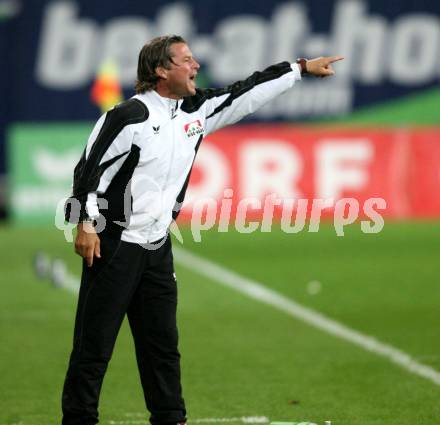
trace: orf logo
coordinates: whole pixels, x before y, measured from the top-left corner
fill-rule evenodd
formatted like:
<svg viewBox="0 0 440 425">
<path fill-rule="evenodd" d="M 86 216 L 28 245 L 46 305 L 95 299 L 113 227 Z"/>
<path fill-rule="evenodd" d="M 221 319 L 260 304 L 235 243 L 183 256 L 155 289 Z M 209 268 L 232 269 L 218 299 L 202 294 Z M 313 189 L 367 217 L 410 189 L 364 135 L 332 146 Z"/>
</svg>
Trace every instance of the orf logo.
<svg viewBox="0 0 440 425">
<path fill-rule="evenodd" d="M 184 129 L 187 136 L 189 138 L 196 135 L 203 134 L 204 130 L 200 120 L 195 120 L 197 121 L 194 121 L 184 125 Z"/>
</svg>

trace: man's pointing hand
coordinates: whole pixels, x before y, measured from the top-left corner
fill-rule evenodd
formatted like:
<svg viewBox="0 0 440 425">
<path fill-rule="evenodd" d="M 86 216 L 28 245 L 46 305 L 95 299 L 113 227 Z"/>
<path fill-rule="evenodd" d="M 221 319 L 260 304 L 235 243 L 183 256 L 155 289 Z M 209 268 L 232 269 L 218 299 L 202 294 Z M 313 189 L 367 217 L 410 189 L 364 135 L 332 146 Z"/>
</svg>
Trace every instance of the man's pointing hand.
<svg viewBox="0 0 440 425">
<path fill-rule="evenodd" d="M 332 63 L 345 59 L 341 56 L 332 56 L 330 57 L 321 57 L 309 60 L 306 61 L 306 69 L 307 73 L 319 77 L 325 77 L 330 76 L 335 74 L 335 71 L 333 70 Z"/>
</svg>

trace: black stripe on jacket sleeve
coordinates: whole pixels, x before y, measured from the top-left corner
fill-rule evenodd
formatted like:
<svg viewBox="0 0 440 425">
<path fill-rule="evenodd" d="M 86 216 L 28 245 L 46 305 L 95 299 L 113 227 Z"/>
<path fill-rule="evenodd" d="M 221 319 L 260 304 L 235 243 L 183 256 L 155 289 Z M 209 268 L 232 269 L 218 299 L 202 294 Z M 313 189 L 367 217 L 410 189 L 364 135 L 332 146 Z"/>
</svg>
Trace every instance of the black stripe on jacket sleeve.
<svg viewBox="0 0 440 425">
<path fill-rule="evenodd" d="M 209 118 L 218 113 L 226 107 L 231 105 L 233 100 L 241 96 L 256 86 L 272 80 L 278 79 L 285 74 L 292 71 L 291 64 L 288 62 L 283 62 L 271 66 L 262 71 L 255 72 L 245 80 L 236 82 L 226 87 L 217 89 L 210 88 L 208 89 L 197 89 L 195 95 L 184 99 L 181 108 L 184 112 L 191 113 L 195 112 L 203 105 L 205 101 L 214 97 L 218 97 L 230 93 L 230 94 L 223 103 L 218 106 L 207 118 Z"/>
<path fill-rule="evenodd" d="M 86 159 L 86 149 L 83 154 L 74 171 L 73 188 L 73 196 L 68 199 L 65 206 L 65 216 L 66 220 L 73 223 L 77 223 L 87 217 L 85 206 L 88 194 L 96 190 L 99 184 L 100 179 L 105 170 L 121 157 L 128 153 L 126 152 L 111 159 L 100 165 L 101 160 L 108 149 L 118 135 L 127 125 L 139 123 L 147 120 L 149 115 L 148 109 L 142 102 L 137 99 L 131 99 L 118 105 L 107 113 L 106 117 L 97 137 L 91 149 L 88 157 Z M 72 211 L 73 207 L 77 209 L 80 204 L 80 211 Z"/>
</svg>

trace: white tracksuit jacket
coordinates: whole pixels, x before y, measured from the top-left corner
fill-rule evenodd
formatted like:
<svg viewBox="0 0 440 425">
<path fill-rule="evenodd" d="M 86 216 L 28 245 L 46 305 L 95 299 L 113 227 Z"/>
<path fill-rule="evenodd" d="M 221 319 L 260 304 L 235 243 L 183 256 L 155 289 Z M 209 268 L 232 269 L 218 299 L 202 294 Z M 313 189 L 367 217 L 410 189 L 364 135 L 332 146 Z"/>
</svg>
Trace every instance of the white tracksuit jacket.
<svg viewBox="0 0 440 425">
<path fill-rule="evenodd" d="M 172 221 L 177 215 L 183 200 L 197 151 L 204 136 L 233 123 L 252 113 L 271 100 L 293 86 L 296 81 L 301 79 L 299 65 L 284 62 L 272 66 L 261 72 L 256 72 L 248 78 L 221 89 L 197 89 L 196 95 L 177 100 L 161 97 L 155 90 L 137 95 L 113 108 L 99 119 L 90 136 L 85 150 L 74 171 L 73 196 L 66 202 L 66 220 L 76 223 L 87 217 L 105 217 L 106 222 L 116 223 L 121 229 L 121 240 L 142 244 L 157 241 L 165 236 Z"/>
</svg>

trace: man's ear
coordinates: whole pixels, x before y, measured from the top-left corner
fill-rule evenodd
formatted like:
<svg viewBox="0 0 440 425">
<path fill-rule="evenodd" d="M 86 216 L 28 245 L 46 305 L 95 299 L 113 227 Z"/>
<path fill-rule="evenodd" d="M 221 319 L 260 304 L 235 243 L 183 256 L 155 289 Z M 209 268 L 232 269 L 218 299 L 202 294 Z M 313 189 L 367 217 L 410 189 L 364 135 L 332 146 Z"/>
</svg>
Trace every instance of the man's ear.
<svg viewBox="0 0 440 425">
<path fill-rule="evenodd" d="M 156 75 L 162 79 L 167 79 L 167 69 L 166 69 L 163 67 L 157 67 L 155 70 Z"/>
</svg>

